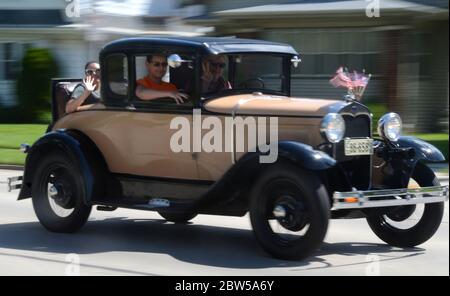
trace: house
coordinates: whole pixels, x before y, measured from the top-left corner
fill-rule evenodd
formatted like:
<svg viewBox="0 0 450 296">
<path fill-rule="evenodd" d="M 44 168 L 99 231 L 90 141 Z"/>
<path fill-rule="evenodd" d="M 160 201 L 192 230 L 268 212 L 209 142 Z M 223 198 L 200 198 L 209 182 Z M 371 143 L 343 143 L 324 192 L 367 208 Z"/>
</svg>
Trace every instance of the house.
<svg viewBox="0 0 450 296">
<path fill-rule="evenodd" d="M 99 50 L 107 43 L 112 40 L 128 36 L 141 35 L 175 35 L 196 36 L 203 33 L 196 32 L 197 27 L 184 25 L 180 21 L 184 17 L 199 13 L 198 7 L 193 6 L 185 9 L 179 9 L 179 0 L 38 0 L 22 0 L 18 1 L 0 1 L 0 106 L 13 106 L 17 103 L 16 96 L 16 79 L 21 67 L 20 62 L 27 47 L 42 47 L 50 49 L 58 63 L 60 71 L 60 77 L 78 78 L 83 76 L 83 68 L 86 62 L 92 60 L 98 60 Z"/>
<path fill-rule="evenodd" d="M 193 0 L 186 1 L 186 5 L 203 5 L 205 13 L 185 19 L 188 24 L 214 28 L 213 35 L 226 35 L 270 40 L 289 43 L 302 54 L 302 65 L 293 72 L 292 92 L 295 96 L 340 98 L 344 91 L 330 87 L 328 81 L 336 69 L 342 65 L 372 74 L 372 79 L 364 96 L 365 103 L 386 103 L 389 109 L 398 112 L 402 115 L 406 128 L 412 131 L 425 132 L 448 131 L 448 111 L 449 107 L 448 86 L 448 0 L 306 0 L 289 1 L 239 0 Z"/>
</svg>

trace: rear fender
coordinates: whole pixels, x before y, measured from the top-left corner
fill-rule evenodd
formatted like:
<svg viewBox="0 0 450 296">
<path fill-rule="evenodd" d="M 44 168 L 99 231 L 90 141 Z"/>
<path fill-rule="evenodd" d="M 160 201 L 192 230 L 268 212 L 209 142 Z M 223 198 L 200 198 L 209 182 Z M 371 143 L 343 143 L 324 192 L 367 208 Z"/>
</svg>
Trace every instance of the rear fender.
<svg viewBox="0 0 450 296">
<path fill-rule="evenodd" d="M 30 148 L 26 159 L 22 187 L 19 196 L 19 200 L 30 198 L 32 190 L 34 176 L 36 168 L 42 158 L 55 151 L 60 151 L 66 154 L 79 169 L 85 180 L 86 204 L 90 203 L 94 196 L 98 191 L 95 187 L 95 176 L 99 174 L 97 167 L 105 168 L 105 163 L 102 157 L 97 154 L 100 152 L 91 152 L 97 150 L 91 140 L 81 133 L 76 131 L 60 130 L 47 133 L 39 139 Z M 95 147 L 88 148 L 93 145 Z"/>
</svg>

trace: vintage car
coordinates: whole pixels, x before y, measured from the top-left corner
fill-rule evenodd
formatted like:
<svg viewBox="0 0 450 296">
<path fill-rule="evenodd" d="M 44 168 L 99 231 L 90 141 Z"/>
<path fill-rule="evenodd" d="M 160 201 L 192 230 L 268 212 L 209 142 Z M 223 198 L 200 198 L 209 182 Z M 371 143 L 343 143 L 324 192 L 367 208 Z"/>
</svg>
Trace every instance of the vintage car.
<svg viewBox="0 0 450 296">
<path fill-rule="evenodd" d="M 286 259 L 300 259 L 310 255 L 320 246 L 326 235 L 330 218 L 365 218 L 376 235 L 390 245 L 405 248 L 422 244 L 433 236 L 442 221 L 445 202 L 448 198 L 448 186 L 441 186 L 433 172 L 425 163 L 445 161 L 443 154 L 433 146 L 419 139 L 401 135 L 402 123 L 398 114 L 388 113 L 376 123 L 372 123 L 372 115 L 366 106 L 350 97 L 337 100 L 291 97 L 291 70 L 300 63 L 300 55 L 289 45 L 264 41 L 222 37 L 193 38 L 157 37 L 120 39 L 107 45 L 100 52 L 102 103 L 85 110 L 68 114 L 63 113 L 70 92 L 80 79 L 53 79 L 53 120 L 47 132 L 31 146 L 22 146 L 27 155 L 23 177 L 12 181 L 11 189 L 20 188 L 19 200 L 31 198 L 36 215 L 43 226 L 52 232 L 75 232 L 87 222 L 93 205 L 99 210 L 110 211 L 120 208 L 156 211 L 169 222 L 184 223 L 201 214 L 240 216 L 249 215 L 255 236 L 261 247 L 274 257 Z M 147 55 L 165 54 L 169 64 L 165 79 L 190 96 L 182 105 L 169 97 L 143 101 L 136 97 L 136 81 L 146 75 L 145 60 Z M 204 60 L 219 55 L 226 57 L 221 67 L 224 81 L 228 81 L 231 87 L 213 92 L 203 91 Z M 378 124 L 376 135 L 372 133 L 374 124 Z"/>
</svg>

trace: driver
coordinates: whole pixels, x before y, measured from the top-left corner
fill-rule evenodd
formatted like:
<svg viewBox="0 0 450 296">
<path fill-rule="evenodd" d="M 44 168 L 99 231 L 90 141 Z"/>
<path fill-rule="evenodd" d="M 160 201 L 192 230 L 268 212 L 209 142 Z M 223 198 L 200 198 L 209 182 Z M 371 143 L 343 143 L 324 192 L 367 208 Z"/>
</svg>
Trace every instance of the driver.
<svg viewBox="0 0 450 296">
<path fill-rule="evenodd" d="M 142 100 L 152 100 L 166 97 L 173 98 L 177 104 L 185 103 L 183 101 L 188 99 L 188 95 L 178 92 L 177 88 L 174 84 L 165 82 L 161 79 L 166 75 L 168 63 L 166 56 L 159 54 L 152 55 L 147 55 L 145 65 L 148 72 L 147 76 L 137 81 L 137 85 L 135 93 L 138 98 Z"/>
<path fill-rule="evenodd" d="M 223 90 L 232 88 L 230 83 L 223 78 L 223 72 L 226 66 L 226 57 L 223 55 L 209 55 L 203 60 L 202 65 L 203 74 L 202 77 L 202 89 L 203 93 L 210 93 L 217 92 Z"/>
</svg>

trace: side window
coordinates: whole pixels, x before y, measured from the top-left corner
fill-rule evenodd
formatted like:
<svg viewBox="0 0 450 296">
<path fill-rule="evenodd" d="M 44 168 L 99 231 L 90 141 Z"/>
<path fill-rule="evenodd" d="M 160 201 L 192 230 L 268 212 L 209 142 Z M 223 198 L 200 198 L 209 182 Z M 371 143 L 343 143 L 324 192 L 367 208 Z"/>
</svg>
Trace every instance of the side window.
<svg viewBox="0 0 450 296">
<path fill-rule="evenodd" d="M 174 98 L 167 96 L 163 96 L 150 99 L 144 99 L 134 96 L 133 105 L 138 108 L 178 108 L 181 106 L 192 106 L 195 87 L 194 54 L 176 53 L 182 61 L 177 67 L 170 66 L 167 58 L 172 54 L 165 51 L 164 55 L 157 53 L 151 53 L 139 55 L 134 57 L 135 61 L 135 67 L 136 87 L 140 87 L 145 91 L 157 91 L 162 94 L 172 92 L 176 92 L 189 96 L 182 104 L 178 104 Z"/>
<path fill-rule="evenodd" d="M 106 79 L 108 96 L 108 100 L 110 104 L 117 105 L 115 104 L 121 105 L 125 104 L 128 100 L 128 89 L 129 85 L 128 76 L 128 60 L 126 56 L 122 54 L 114 54 L 107 57 L 105 61 Z"/>
</svg>

